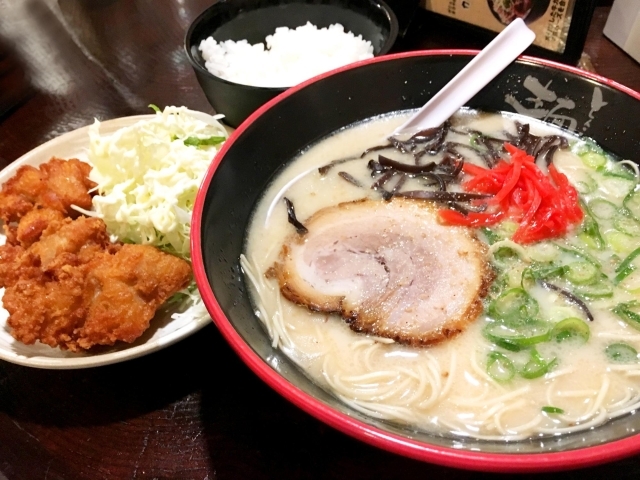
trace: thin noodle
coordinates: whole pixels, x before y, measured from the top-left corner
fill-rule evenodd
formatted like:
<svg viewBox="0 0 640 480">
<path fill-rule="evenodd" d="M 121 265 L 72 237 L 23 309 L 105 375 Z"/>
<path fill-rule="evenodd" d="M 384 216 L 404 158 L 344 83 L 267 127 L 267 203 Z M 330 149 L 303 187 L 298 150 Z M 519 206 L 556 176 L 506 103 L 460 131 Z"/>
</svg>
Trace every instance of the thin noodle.
<svg viewBox="0 0 640 480">
<path fill-rule="evenodd" d="M 510 428 L 506 428 L 502 423 L 502 419 L 503 415 L 510 411 L 516 410 L 526 406 L 527 402 L 522 399 L 502 409 L 493 417 L 498 431 L 504 435 L 517 435 L 522 433 L 527 428 L 531 429 L 539 424 L 542 418 L 538 413 L 532 420 L 518 427 Z"/>
<path fill-rule="evenodd" d="M 441 374 L 439 370 L 433 364 L 433 362 L 437 364 L 434 359 L 430 358 L 431 361 L 427 365 L 428 370 L 432 375 L 430 376 L 432 389 L 430 397 L 424 400 L 419 404 L 419 408 L 424 409 L 428 408 L 431 406 L 439 399 L 442 388 L 441 379 Z"/>
<path fill-rule="evenodd" d="M 477 420 L 472 422 L 479 425 L 487 422 L 493 418 L 497 413 L 505 407 L 504 402 L 499 402 L 484 412 L 480 415 L 477 415 Z"/>
<path fill-rule="evenodd" d="M 626 332 L 601 332 L 596 335 L 599 338 L 615 340 L 623 340 L 628 343 L 640 342 L 640 335 L 636 335 L 630 334 Z"/>
<path fill-rule="evenodd" d="M 477 351 L 475 355 L 471 355 L 471 366 L 474 372 L 476 372 L 483 380 L 492 384 L 496 387 L 502 390 L 506 390 L 499 383 L 489 376 L 487 372 L 480 368 L 480 367 L 477 363 Z"/>
<path fill-rule="evenodd" d="M 418 388 L 415 388 L 413 394 L 406 401 L 407 404 L 412 404 L 417 401 L 423 398 L 425 394 L 427 387 L 432 385 L 428 380 L 428 376 L 426 372 L 420 367 L 420 377 L 419 379 Z M 427 408 L 423 406 L 424 401 L 417 406 L 420 408 Z M 432 396 L 434 390 L 432 387 Z"/>
<path fill-rule="evenodd" d="M 371 358 L 374 353 L 375 352 L 381 348 L 380 344 L 376 343 L 367 348 L 364 354 L 363 360 L 364 362 L 365 368 L 368 370 L 374 370 L 374 368 L 371 361 Z"/>
<path fill-rule="evenodd" d="M 489 384 L 483 384 L 483 389 L 482 393 L 478 396 L 470 398 L 468 397 L 454 397 L 450 398 L 451 402 L 459 406 L 472 406 L 477 405 L 484 401 L 488 394 L 489 388 Z"/>
<path fill-rule="evenodd" d="M 353 383 L 357 383 L 361 382 L 377 380 L 385 380 L 391 378 L 395 378 L 398 376 L 398 372 L 394 371 L 390 371 L 377 371 L 365 374 L 355 376 L 349 376 L 343 377 L 345 381 Z"/>
<path fill-rule="evenodd" d="M 609 371 L 618 371 L 626 373 L 633 372 L 640 372 L 640 366 L 636 365 L 610 365 L 607 367 Z"/>
<path fill-rule="evenodd" d="M 562 370 L 552 371 L 545 376 L 545 378 L 550 380 L 558 378 L 558 377 L 573 373 L 576 369 L 573 367 L 569 367 Z"/>
<path fill-rule="evenodd" d="M 591 427 L 601 424 L 606 418 L 607 411 L 603 410 L 595 417 L 587 422 L 581 423 L 568 427 L 561 427 L 555 426 L 552 428 L 538 427 L 538 432 L 558 435 L 559 434 L 567 434 L 575 432 L 582 431 Z"/>
<path fill-rule="evenodd" d="M 364 413 L 369 412 L 368 414 L 376 418 L 385 419 L 393 419 L 402 421 L 406 423 L 410 423 L 416 421 L 415 414 L 406 408 L 385 405 L 381 405 L 376 403 L 362 402 L 355 400 L 350 400 L 341 396 L 340 398 L 355 409 Z"/>
<path fill-rule="evenodd" d="M 609 418 L 615 418 L 626 414 L 638 409 L 640 406 L 640 396 L 637 396 L 631 400 L 629 405 L 614 411 L 613 413 L 610 413 Z"/>
<path fill-rule="evenodd" d="M 260 314 L 259 318 L 267 329 L 270 338 L 274 338 L 274 333 L 272 325 L 268 318 L 270 318 L 264 307 L 266 303 L 263 296 L 263 292 L 260 288 L 255 276 L 253 269 L 245 256 L 241 254 L 240 259 L 241 267 L 250 282 L 254 287 L 260 300 L 258 307 Z"/>
<path fill-rule="evenodd" d="M 440 397 L 446 397 L 449 393 L 452 387 L 453 381 L 453 377 L 454 379 L 456 373 L 457 359 L 457 355 L 455 350 L 451 349 L 451 358 L 448 371 L 447 381 L 445 385 L 440 394 Z"/>
</svg>

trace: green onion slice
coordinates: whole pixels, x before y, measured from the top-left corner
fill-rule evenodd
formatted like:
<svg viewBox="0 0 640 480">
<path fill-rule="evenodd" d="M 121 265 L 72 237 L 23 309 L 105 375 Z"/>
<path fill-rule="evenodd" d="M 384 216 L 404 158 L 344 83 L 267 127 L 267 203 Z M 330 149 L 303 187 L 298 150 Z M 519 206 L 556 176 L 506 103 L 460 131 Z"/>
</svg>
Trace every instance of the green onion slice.
<svg viewBox="0 0 640 480">
<path fill-rule="evenodd" d="M 535 349 L 531 349 L 531 354 L 530 359 L 519 372 L 522 377 L 528 379 L 533 379 L 541 377 L 550 371 L 557 363 L 557 359 L 554 358 L 548 362 L 545 361 Z"/>
<path fill-rule="evenodd" d="M 633 272 L 637 268 L 634 262 L 636 258 L 640 255 L 640 247 L 638 247 L 627 256 L 620 264 L 615 270 L 616 276 L 614 282 L 617 284 Z"/>
<path fill-rule="evenodd" d="M 578 286 L 573 289 L 574 293 L 580 297 L 586 299 L 590 299 L 611 298 L 613 295 L 613 287 L 607 277 L 603 274 L 600 278 L 599 281 L 593 284 L 584 286 Z"/>
<path fill-rule="evenodd" d="M 546 322 L 536 320 L 532 320 L 518 325 L 507 324 L 502 322 L 493 322 L 488 324 L 483 330 L 483 335 L 489 340 L 495 344 L 508 350 L 515 351 L 540 343 L 550 340 L 551 336 L 551 326 Z"/>
<path fill-rule="evenodd" d="M 491 245 L 503 239 L 503 237 L 501 236 L 493 230 L 485 227 L 484 227 L 480 229 L 484 235 L 486 239 L 488 244 Z"/>
<path fill-rule="evenodd" d="M 505 320 L 524 320 L 533 318 L 538 314 L 539 308 L 537 301 L 524 290 L 520 288 L 514 288 L 505 292 L 491 303 L 488 310 L 489 314 L 495 318 Z"/>
<path fill-rule="evenodd" d="M 628 215 L 623 214 L 619 214 L 615 216 L 613 223 L 615 229 L 626 234 L 634 236 L 640 236 L 640 222 L 633 217 Z"/>
<path fill-rule="evenodd" d="M 632 251 L 637 244 L 638 240 L 631 236 L 618 231 L 613 231 L 613 230 L 606 233 L 605 236 L 607 242 L 615 253 L 628 253 Z"/>
<path fill-rule="evenodd" d="M 218 136 L 213 136 L 206 138 L 199 138 L 194 136 L 190 136 L 184 140 L 184 144 L 188 146 L 202 147 L 218 145 L 226 140 L 226 137 Z"/>
<path fill-rule="evenodd" d="M 589 205 L 581 201 L 580 204 L 584 213 L 584 217 L 581 225 L 581 229 L 578 237 L 590 248 L 598 250 L 602 250 L 605 244 L 600 231 L 599 225 L 590 209 Z"/>
<path fill-rule="evenodd" d="M 161 113 L 161 111 L 159 107 L 154 104 L 150 104 L 147 106 L 153 110 L 157 113 Z"/>
<path fill-rule="evenodd" d="M 617 343 L 611 344 L 606 347 L 605 352 L 610 361 L 617 363 L 634 363 L 638 361 L 638 352 L 632 346 L 621 342 Z"/>
<path fill-rule="evenodd" d="M 627 210 L 635 219 L 640 221 L 640 189 L 635 188 L 637 189 L 631 192 L 627 195 L 623 201 L 623 205 Z"/>
<path fill-rule="evenodd" d="M 591 263 L 584 261 L 580 261 L 576 262 L 572 262 L 566 266 L 566 274 L 565 272 L 566 279 L 575 284 L 582 285 L 592 284 L 599 278 L 600 272 L 598 268 Z"/>
<path fill-rule="evenodd" d="M 613 308 L 613 312 L 617 315 L 628 324 L 632 327 L 640 330 L 640 313 L 637 311 L 640 310 L 640 302 L 636 301 L 632 301 L 630 302 L 622 303 Z"/>
<path fill-rule="evenodd" d="M 610 219 L 614 217 L 618 212 L 618 207 L 612 203 L 606 200 L 599 198 L 591 200 L 588 204 L 588 206 L 592 215 L 599 219 Z"/>
<path fill-rule="evenodd" d="M 514 377 L 516 370 L 514 364 L 507 356 L 500 352 L 493 351 L 488 354 L 486 367 L 488 376 L 499 382 L 506 382 L 510 380 Z"/>
<path fill-rule="evenodd" d="M 550 414 L 561 414 L 565 413 L 563 409 L 558 407 L 550 406 L 544 406 L 541 408 L 542 412 Z"/>
<path fill-rule="evenodd" d="M 601 268 L 601 264 L 596 258 L 589 254 L 581 250 L 571 247 L 559 244 L 554 244 L 562 251 L 569 254 L 573 255 L 581 259 L 590 263 L 599 268 Z"/>
<path fill-rule="evenodd" d="M 581 159 L 585 165 L 593 169 L 606 166 L 607 160 L 605 156 L 601 154 L 594 151 L 589 151 L 580 155 Z"/>
<path fill-rule="evenodd" d="M 553 278 L 558 277 L 562 277 L 566 274 L 568 267 L 564 265 L 532 265 L 523 271 L 522 279 L 523 281 L 530 278 L 534 280 L 539 280 Z"/>
<path fill-rule="evenodd" d="M 580 319 L 575 317 L 570 317 L 558 322 L 553 328 L 551 332 L 551 338 L 554 338 L 557 342 L 574 341 L 585 343 L 589 340 L 590 334 L 590 329 L 587 323 Z"/>
<path fill-rule="evenodd" d="M 602 172 L 603 176 L 618 178 L 630 181 L 631 182 L 635 182 L 636 180 L 635 172 L 628 167 L 624 164 L 618 163 L 614 163 L 607 169 Z"/>
</svg>

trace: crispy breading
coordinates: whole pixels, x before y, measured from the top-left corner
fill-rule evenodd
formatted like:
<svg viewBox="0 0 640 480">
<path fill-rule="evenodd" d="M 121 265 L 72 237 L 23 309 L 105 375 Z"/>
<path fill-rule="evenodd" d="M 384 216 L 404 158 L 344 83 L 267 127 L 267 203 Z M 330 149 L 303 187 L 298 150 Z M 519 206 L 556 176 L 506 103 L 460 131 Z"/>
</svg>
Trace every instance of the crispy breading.
<svg viewBox="0 0 640 480">
<path fill-rule="evenodd" d="M 80 348 L 88 349 L 95 345 L 111 345 L 117 340 L 131 342 L 140 336 L 148 327 L 157 309 L 176 292 L 186 287 L 191 279 L 191 269 L 187 262 L 161 251 L 154 247 L 141 245 L 124 245 L 116 254 L 97 256 L 89 266 L 84 295 L 87 312 L 86 322 L 75 332 Z"/>
<path fill-rule="evenodd" d="M 74 332 L 82 323 L 86 315 L 83 302 L 84 276 L 85 268 L 70 267 L 59 277 L 54 279 L 43 275 L 39 278 L 21 278 L 12 286 L 6 289 L 2 300 L 5 308 L 10 314 L 7 322 L 11 328 L 11 334 L 18 340 L 26 344 L 32 344 L 38 341 L 52 347 L 59 347 L 73 346 L 75 341 Z"/>
<path fill-rule="evenodd" d="M 10 315 L 8 321 L 13 336 L 23 343 L 32 344 L 36 341 L 55 347 L 77 351 L 99 345 L 112 345 L 117 341 L 133 342 L 147 329 L 157 309 L 172 295 L 188 285 L 191 278 L 191 269 L 187 262 L 150 246 L 109 244 L 104 222 L 99 219 L 82 217 L 75 220 L 66 219 L 62 222 L 52 223 L 43 234 L 40 240 L 27 249 L 10 245 L 0 250 L 0 259 L 6 259 L 1 269 L 17 272 L 3 281 L 7 286 L 3 300 L 4 306 Z"/>
<path fill-rule="evenodd" d="M 77 159 L 65 160 L 53 158 L 38 168 L 26 165 L 19 168 L 15 176 L 10 179 L 4 184 L 0 193 L 0 218 L 7 224 L 18 221 L 36 206 L 49 208 L 60 211 L 73 218 L 80 214 L 70 206 L 75 205 L 84 209 L 90 209 L 92 205 L 90 190 L 97 185 L 88 178 L 91 170 L 91 166 Z"/>
<path fill-rule="evenodd" d="M 76 159 L 66 161 L 54 158 L 37 168 L 26 166 L 19 168 L 15 176 L 3 185 L 0 195 L 0 215 L 8 243 L 0 247 L 0 287 L 6 288 L 2 302 L 9 315 L 7 323 L 14 338 L 28 345 L 38 341 L 49 346 L 78 351 L 98 345 L 113 345 L 116 341 L 132 342 L 148 328 L 157 309 L 172 295 L 189 284 L 191 277 L 191 268 L 187 262 L 150 246 L 112 244 L 103 220 L 79 215 L 72 204 L 88 210 L 92 207 L 90 189 L 96 185 L 87 178 L 92 167 Z"/>
<path fill-rule="evenodd" d="M 16 283 L 20 277 L 21 270 L 19 266 L 18 260 L 25 251 L 23 248 L 17 245 L 7 244 L 0 246 L 0 288 L 4 288 Z"/>
<path fill-rule="evenodd" d="M 63 213 L 57 210 L 46 208 L 34 208 L 23 216 L 20 220 L 15 230 L 15 239 L 10 243 L 18 243 L 25 248 L 38 241 L 46 228 L 53 222 L 60 222 L 65 218 Z"/>
<path fill-rule="evenodd" d="M 106 249 L 110 242 L 104 221 L 97 218 L 81 217 L 75 220 L 65 219 L 60 222 L 51 222 L 42 233 L 40 240 L 32 245 L 28 250 L 36 258 L 44 272 L 54 267 L 58 264 L 76 264 L 80 262 L 74 258 L 81 254 L 82 250 L 89 249 L 95 246 L 100 250 Z"/>
</svg>

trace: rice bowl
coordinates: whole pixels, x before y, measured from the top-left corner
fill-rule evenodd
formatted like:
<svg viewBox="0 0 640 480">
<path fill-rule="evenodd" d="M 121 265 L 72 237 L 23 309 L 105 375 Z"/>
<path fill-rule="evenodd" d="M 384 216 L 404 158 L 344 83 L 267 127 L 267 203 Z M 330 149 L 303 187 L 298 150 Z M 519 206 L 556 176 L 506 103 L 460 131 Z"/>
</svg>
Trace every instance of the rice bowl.
<svg viewBox="0 0 640 480">
<path fill-rule="evenodd" d="M 244 40 L 236 42 L 229 40 L 218 43 L 211 36 L 203 40 L 198 48 L 202 53 L 207 68 L 212 74 L 233 82 L 262 87 L 289 87 L 322 73 L 351 63 L 373 57 L 373 48 L 370 42 L 345 31 L 343 25 L 335 24 L 319 29 L 308 21 L 305 25 L 292 29 L 285 27 L 276 28 L 275 33 L 266 37 L 265 44 L 260 43 L 253 45 Z"/>
</svg>

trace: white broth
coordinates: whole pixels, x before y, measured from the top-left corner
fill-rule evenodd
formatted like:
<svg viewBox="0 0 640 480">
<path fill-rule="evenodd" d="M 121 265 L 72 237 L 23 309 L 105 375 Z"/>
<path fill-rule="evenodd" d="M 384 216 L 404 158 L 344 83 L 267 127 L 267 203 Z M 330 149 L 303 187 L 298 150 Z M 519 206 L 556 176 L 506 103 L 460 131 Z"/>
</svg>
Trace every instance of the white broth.
<svg viewBox="0 0 640 480">
<path fill-rule="evenodd" d="M 288 221 L 284 196 L 293 202 L 297 219 L 303 222 L 320 209 L 365 197 L 383 201 L 379 192 L 368 187 L 375 181 L 366 164 L 382 152 L 374 151 L 359 159 L 366 149 L 386 143 L 387 136 L 406 119 L 405 113 L 385 116 L 346 128 L 317 143 L 291 162 L 268 188 L 253 214 L 241 263 L 249 285 L 257 315 L 266 327 L 274 346 L 282 350 L 314 381 L 353 408 L 372 417 L 406 425 L 417 430 L 446 432 L 483 439 L 515 439 L 587 429 L 640 407 L 640 364 L 632 352 L 640 349 L 640 331 L 633 321 L 635 306 L 629 303 L 639 298 L 640 286 L 632 257 L 631 272 L 617 283 L 621 265 L 640 244 L 633 205 L 638 173 L 632 168 L 618 167 L 592 144 L 570 138 L 571 150 L 557 151 L 553 162 L 581 192 L 581 201 L 590 206 L 586 216 L 597 224 L 599 237 L 580 225 L 565 237 L 517 247 L 508 238 L 514 227 L 507 222 L 477 235 L 489 244 L 489 258 L 498 273 L 491 293 L 485 300 L 485 312 L 461 335 L 429 347 L 412 347 L 352 331 L 341 316 L 312 312 L 283 298 L 276 280 L 265 275 L 277 260 L 283 244 L 295 229 Z M 528 299 L 537 302 L 536 317 L 550 328 L 546 341 L 522 348 L 507 348 L 486 334 L 495 320 L 490 311 L 507 292 L 524 288 Z M 458 132 L 467 129 L 504 139 L 505 131 L 515 134 L 514 118 L 531 124 L 531 132 L 538 135 L 559 134 L 553 127 L 519 117 L 481 114 L 464 110 L 454 120 L 455 129 L 446 139 L 473 145 L 473 137 Z M 559 341 L 553 328 L 570 317 L 587 326 L 588 341 Z M 594 321 L 585 319 L 585 310 L 568 301 L 561 291 L 545 288 L 550 284 L 573 291 L 586 305 Z M 530 378 L 523 376 L 534 355 L 546 369 Z M 496 374 L 494 359 L 508 359 L 513 375 Z M 597 264 L 598 279 L 575 278 L 590 266 L 585 258 Z M 465 161 L 484 166 L 482 156 L 464 148 Z M 402 189 L 424 188 L 424 178 L 409 178 Z M 544 273 L 549 266 L 559 266 L 563 273 L 555 278 Z M 406 162 L 407 155 L 385 150 L 383 155 Z M 323 174 L 318 169 L 337 159 L 352 159 L 336 164 Z M 365 188 L 344 179 L 344 171 Z M 451 190 L 460 190 L 460 185 L 452 185 Z"/>
</svg>

